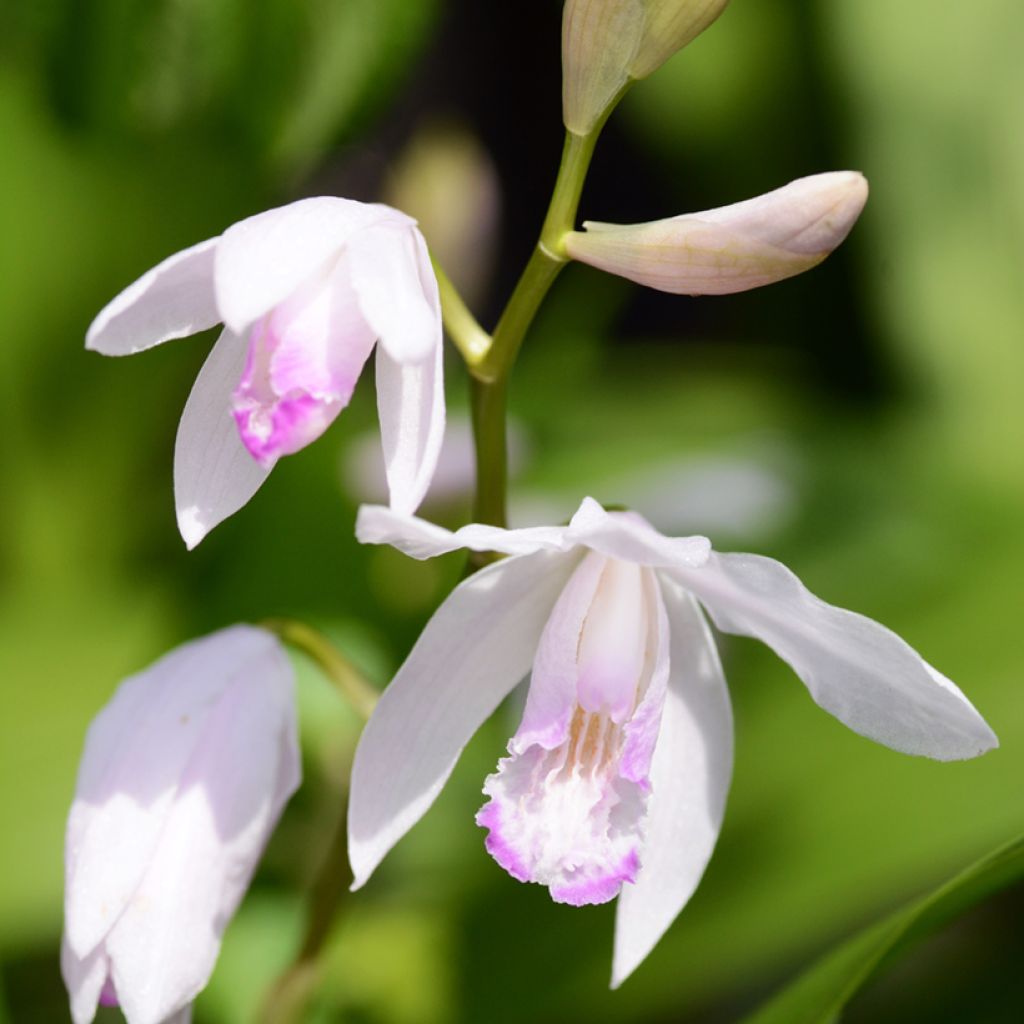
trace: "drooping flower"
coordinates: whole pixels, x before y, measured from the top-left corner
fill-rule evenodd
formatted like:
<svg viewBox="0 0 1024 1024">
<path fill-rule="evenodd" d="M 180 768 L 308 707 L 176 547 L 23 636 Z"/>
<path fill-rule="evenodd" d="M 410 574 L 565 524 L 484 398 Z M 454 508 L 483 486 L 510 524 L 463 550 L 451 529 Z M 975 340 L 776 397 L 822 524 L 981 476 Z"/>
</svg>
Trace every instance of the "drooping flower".
<svg viewBox="0 0 1024 1024">
<path fill-rule="evenodd" d="M 237 625 L 179 647 L 123 683 L 89 728 L 66 832 L 65 924 L 61 962 L 75 1024 L 92 1022 L 98 1005 L 120 1005 L 129 1024 L 188 1021 L 191 1002 L 208 981 L 218 955 L 222 934 L 241 900 L 268 837 L 300 778 L 292 667 L 275 637 L 259 628 Z"/>
<path fill-rule="evenodd" d="M 565 0 L 562 30 L 563 91 L 563 119 L 568 131 L 584 136 L 598 123 L 621 92 L 631 81 L 645 78 L 707 28 L 722 12 L 729 0 Z"/>
<path fill-rule="evenodd" d="M 818 265 L 846 238 L 863 209 L 869 193 L 866 179 L 858 172 L 842 170 L 801 178 L 764 195 L 725 207 L 634 225 L 617 225 L 586 221 L 584 231 L 568 233 L 564 247 L 572 258 L 649 287 L 676 294 L 723 295 L 747 290 L 792 277 Z"/>
<path fill-rule="evenodd" d="M 488 801 L 478 815 L 490 854 L 517 879 L 545 884 L 557 901 L 575 904 L 604 902 L 619 895 L 612 984 L 623 981 L 651 950 L 693 893 L 710 858 L 723 817 L 732 764 L 732 719 L 727 689 L 705 611 L 720 630 L 762 639 L 792 666 L 818 704 L 856 732 L 902 752 L 946 760 L 975 757 L 998 744 L 995 735 L 962 693 L 895 634 L 870 619 L 823 603 L 779 562 L 749 554 L 716 554 L 705 537 L 666 538 L 635 513 L 609 513 L 587 498 L 568 526 L 505 530 L 473 524 L 455 532 L 375 506 L 361 509 L 356 532 L 364 543 L 390 543 L 419 559 L 462 548 L 510 555 L 462 582 L 436 612 L 377 706 L 357 748 L 351 784 L 349 846 L 356 887 L 363 884 L 386 853 L 431 806 L 472 734 L 528 672 L 530 683 L 523 718 L 497 771 L 484 784 Z"/>
<path fill-rule="evenodd" d="M 174 473 L 178 527 L 189 548 L 250 499 L 280 456 L 295 452 L 319 437 L 348 403 L 363 367 L 377 341 L 376 375 L 379 415 L 391 504 L 399 511 L 414 512 L 428 487 L 444 431 L 441 317 L 437 286 L 423 238 L 412 219 L 390 207 L 330 197 L 301 200 L 245 219 L 218 236 L 171 256 L 126 289 L 102 310 L 89 329 L 86 346 L 108 355 L 126 355 L 223 323 L 225 327 L 197 378 L 182 415 L 175 448 Z"/>
</svg>

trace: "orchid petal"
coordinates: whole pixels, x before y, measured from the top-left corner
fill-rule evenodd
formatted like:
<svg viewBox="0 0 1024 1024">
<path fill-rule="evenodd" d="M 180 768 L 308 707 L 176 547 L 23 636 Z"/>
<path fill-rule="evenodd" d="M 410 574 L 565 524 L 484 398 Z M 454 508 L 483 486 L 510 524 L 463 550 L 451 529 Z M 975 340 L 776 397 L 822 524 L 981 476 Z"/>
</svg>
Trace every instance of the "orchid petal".
<svg viewBox="0 0 1024 1024">
<path fill-rule="evenodd" d="M 374 230 L 360 232 L 350 241 L 352 280 L 364 315 L 392 359 L 401 363 L 432 361 L 434 352 L 442 344 L 442 329 L 438 286 L 422 236 L 416 227 L 400 222 L 394 227 L 375 226 Z"/>
<path fill-rule="evenodd" d="M 167 258 L 125 289 L 101 310 L 87 331 L 86 348 L 108 355 L 117 356 L 137 353 L 168 340 L 185 336 L 210 328 L 222 320 L 214 298 L 213 279 L 214 252 L 219 240 L 214 238 L 199 243 Z"/>
<path fill-rule="evenodd" d="M 135 1024 L 161 1024 L 170 1014 L 186 1008 L 207 982 L 215 964 L 223 932 L 241 900 L 267 840 L 286 801 L 299 783 L 299 767 L 292 671 L 286 655 L 270 635 L 246 626 L 215 635 L 219 645 L 236 660 L 224 691 L 207 716 L 181 777 L 163 831 L 146 871 L 106 940 L 116 991 L 127 1018 Z M 188 678 L 176 676 L 177 689 L 187 689 Z"/>
<path fill-rule="evenodd" d="M 515 735 L 509 743 L 510 753 L 521 754 L 534 744 L 551 751 L 565 740 L 577 702 L 578 656 L 584 625 L 607 562 L 603 557 L 595 553 L 588 553 L 578 565 L 556 601 L 539 640 L 533 662 L 529 687 L 522 719 Z"/>
<path fill-rule="evenodd" d="M 431 618 L 402 667 L 383 694 L 359 741 L 352 770 L 349 812 L 349 854 L 354 876 L 353 889 L 362 886 L 387 852 L 427 811 L 446 781 L 466 743 L 507 694 L 526 674 L 548 615 L 574 567 L 576 559 L 540 552 L 490 565 L 460 584 Z"/>
<path fill-rule="evenodd" d="M 669 682 L 650 774 L 652 791 L 649 804 L 642 864 L 636 883 L 624 886 L 618 903 L 613 964 L 612 987 L 620 985 L 648 955 L 694 892 L 712 854 L 720 829 L 732 771 L 733 730 L 730 700 L 715 645 L 704 617 L 691 596 L 670 581 L 662 579 L 662 593 L 670 626 Z"/>
<path fill-rule="evenodd" d="M 376 364 L 378 411 L 391 506 L 398 512 L 411 515 L 420 504 L 430 484 L 443 442 L 445 422 L 445 408 L 443 374 L 443 348 L 439 343 L 432 358 L 419 363 L 397 362 L 383 346 L 378 346 Z"/>
<path fill-rule="evenodd" d="M 858 172 L 844 171 L 805 177 L 759 197 L 722 208 L 635 225 L 621 225 L 586 222 L 586 232 L 570 232 L 565 239 L 566 250 L 575 259 L 646 286 L 675 294 L 708 295 L 730 294 L 770 284 L 803 272 L 820 263 L 845 239 L 862 210 L 869 194 L 866 180 Z"/>
<path fill-rule="evenodd" d="M 854 731 L 901 752 L 946 760 L 973 758 L 998 745 L 997 737 L 959 689 L 922 659 L 919 654 L 893 632 L 867 617 L 826 604 L 808 591 L 794 574 L 775 560 L 748 554 L 714 555 L 702 569 L 672 571 L 676 578 L 706 605 L 716 625 L 724 631 L 761 639 L 789 664 L 807 686 L 816 702 Z"/>
<path fill-rule="evenodd" d="M 66 934 L 61 943 L 60 962 L 62 976 L 70 998 L 70 1011 L 74 1024 L 91 1024 L 96 1014 L 100 996 L 107 978 L 109 969 L 109 960 L 102 947 L 96 947 L 85 957 L 78 956 L 71 947 Z"/>
<path fill-rule="evenodd" d="M 472 523 L 453 532 L 418 517 L 402 514 L 390 508 L 376 505 L 362 505 L 357 514 L 356 535 L 361 543 L 391 545 L 413 558 L 424 560 L 457 550 L 492 551 L 512 555 L 529 554 L 543 550 L 566 551 L 573 546 L 565 527 L 534 527 L 512 530 Z"/>
<path fill-rule="evenodd" d="M 246 504 L 270 473 L 255 461 L 242 442 L 231 409 L 231 396 L 242 375 L 246 360 L 246 347 L 242 339 L 226 328 L 211 351 L 192 388 L 179 424 L 174 454 L 174 486 L 178 528 L 188 548 L 193 549 L 212 528 Z"/>
<path fill-rule="evenodd" d="M 356 233 L 373 224 L 413 224 L 404 214 L 380 204 L 366 204 L 336 197 L 318 197 L 302 200 L 258 214 L 235 224 L 224 233 L 217 248 L 214 269 L 214 283 L 218 306 L 225 324 L 239 334 L 287 297 L 337 254 Z"/>
<path fill-rule="evenodd" d="M 669 538 L 658 532 L 638 514 L 630 512 L 607 512 L 594 498 L 584 499 L 570 523 L 568 534 L 572 541 L 600 552 L 610 557 L 650 567 L 697 567 L 707 561 L 711 550 L 710 541 L 704 537 Z"/>
</svg>

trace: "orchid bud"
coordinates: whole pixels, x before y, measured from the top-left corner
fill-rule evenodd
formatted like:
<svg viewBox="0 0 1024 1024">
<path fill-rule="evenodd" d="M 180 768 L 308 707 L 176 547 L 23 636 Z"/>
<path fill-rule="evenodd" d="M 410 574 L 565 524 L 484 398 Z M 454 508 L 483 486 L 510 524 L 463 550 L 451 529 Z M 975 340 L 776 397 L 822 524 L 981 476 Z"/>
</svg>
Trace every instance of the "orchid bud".
<svg viewBox="0 0 1024 1024">
<path fill-rule="evenodd" d="M 120 1005 L 129 1024 L 152 1024 L 188 1018 L 188 1007 L 212 973 L 225 927 L 241 900 L 265 844 L 283 808 L 300 781 L 292 666 L 276 638 L 261 629 L 238 625 L 181 646 L 123 683 L 89 728 L 66 833 L 65 927 L 61 960 L 75 1024 L 92 1022 L 98 1005 Z"/>
<path fill-rule="evenodd" d="M 869 192 L 866 179 L 858 172 L 846 171 L 807 176 L 759 197 L 722 208 L 635 225 L 620 225 L 586 222 L 584 232 L 570 232 L 565 239 L 565 248 L 572 258 L 646 286 L 675 294 L 718 295 L 740 292 L 788 278 L 818 265 L 845 239 L 863 208 Z"/>
<path fill-rule="evenodd" d="M 630 81 L 647 77 L 676 52 L 684 47 L 713 22 L 726 6 L 728 0 L 567 0 L 564 8 L 562 41 L 563 63 L 563 117 L 566 128 L 577 135 L 587 135 L 608 111 L 621 91 Z"/>
</svg>

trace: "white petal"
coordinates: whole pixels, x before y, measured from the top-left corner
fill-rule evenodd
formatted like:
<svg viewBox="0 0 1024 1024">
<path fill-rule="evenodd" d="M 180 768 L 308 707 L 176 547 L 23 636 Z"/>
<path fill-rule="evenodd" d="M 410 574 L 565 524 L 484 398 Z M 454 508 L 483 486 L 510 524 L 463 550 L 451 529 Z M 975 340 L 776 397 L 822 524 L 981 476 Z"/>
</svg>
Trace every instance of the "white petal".
<svg viewBox="0 0 1024 1024">
<path fill-rule="evenodd" d="M 225 324 L 239 333 L 288 296 L 341 249 L 353 234 L 373 223 L 413 223 L 404 215 L 381 204 L 366 204 L 334 197 L 320 197 L 302 200 L 253 216 L 234 225 L 225 232 L 217 248 L 214 275 L 217 304 Z"/>
<path fill-rule="evenodd" d="M 359 742 L 352 770 L 349 815 L 349 854 L 354 876 L 353 889 L 363 885 L 385 854 L 426 812 L 444 785 L 467 741 L 529 670 L 545 622 L 576 561 L 572 558 L 540 552 L 490 565 L 460 584 L 432 617 L 402 667 L 383 694 Z"/>
<path fill-rule="evenodd" d="M 190 1004 L 207 982 L 215 964 L 223 933 L 242 897 L 284 803 L 299 779 L 292 669 L 289 660 L 273 638 L 257 629 L 234 627 L 247 649 L 236 653 L 227 686 L 208 715 L 181 777 L 158 843 L 146 871 L 106 940 L 117 996 L 131 1024 L 160 1024 Z M 177 684 L 181 689 L 188 680 L 178 677 Z M 216 635 L 223 646 L 225 633 Z"/>
<path fill-rule="evenodd" d="M 542 550 L 567 551 L 574 546 L 565 527 L 534 527 L 512 530 L 472 523 L 453 532 L 415 516 L 401 514 L 385 506 L 365 505 L 359 508 L 356 524 L 356 537 L 363 543 L 392 545 L 411 557 L 423 560 L 457 550 L 492 551 L 511 555 L 528 554 Z"/>
<path fill-rule="evenodd" d="M 118 919 L 147 871 L 166 822 L 183 773 L 206 726 L 210 710 L 241 666 L 260 663 L 274 651 L 275 641 L 268 633 L 250 627 L 236 626 L 181 646 L 141 672 L 123 682 L 112 699 L 91 724 L 81 762 L 66 835 L 65 927 L 69 947 L 79 958 L 88 957 Z"/>
<path fill-rule="evenodd" d="M 257 463 L 242 443 L 231 409 L 231 395 L 242 375 L 246 357 L 244 340 L 225 329 L 207 358 L 192 388 L 179 424 L 174 455 L 174 488 L 178 527 L 188 549 L 194 548 L 212 528 L 246 504 L 270 473 Z"/>
<path fill-rule="evenodd" d="M 771 559 L 747 554 L 716 555 L 700 570 L 675 570 L 675 577 L 705 604 L 719 629 L 763 640 L 788 662 L 808 687 L 815 701 L 854 731 L 901 752 L 950 761 L 977 756 L 999 744 L 993 732 L 959 689 L 924 661 L 911 647 L 887 628 L 859 614 L 831 606 L 812 595 L 786 567 Z"/>
<path fill-rule="evenodd" d="M 352 279 L 364 316 L 393 360 L 403 362 L 420 362 L 432 359 L 434 351 L 442 346 L 442 327 L 438 287 L 423 237 L 415 226 L 398 223 L 394 225 L 376 225 L 355 235 L 349 245 Z"/>
<path fill-rule="evenodd" d="M 598 502 L 589 497 L 584 499 L 569 526 L 569 536 L 572 541 L 614 558 L 652 567 L 700 566 L 708 559 L 711 549 L 709 539 L 699 536 L 676 538 L 668 538 L 658 532 L 638 514 L 631 512 L 606 512 Z"/>
<path fill-rule="evenodd" d="M 96 316 L 87 333 L 86 347 L 108 355 L 124 355 L 136 353 L 170 339 L 188 335 L 210 328 L 221 320 L 214 297 L 213 282 L 214 251 L 219 239 L 215 238 L 197 244 L 164 260 L 123 291 Z"/>
<path fill-rule="evenodd" d="M 391 506 L 398 512 L 411 515 L 417 509 L 430 485 L 443 442 L 445 421 L 442 345 L 438 344 L 434 356 L 420 363 L 404 363 L 396 361 L 383 346 L 378 346 L 376 364 L 378 409 Z"/>
<path fill-rule="evenodd" d="M 83 958 L 76 955 L 65 936 L 62 940 L 60 956 L 61 973 L 69 995 L 71 1016 L 74 1024 L 91 1024 L 96 1014 L 99 998 L 107 977 L 108 969 L 108 960 L 104 948 L 98 947 Z"/>
<path fill-rule="evenodd" d="M 733 732 L 730 701 L 714 641 L 702 614 L 691 597 L 667 579 L 661 583 L 670 631 L 669 683 L 650 775 L 652 788 L 640 874 L 635 884 L 624 886 L 618 901 L 612 983 L 614 988 L 623 982 L 651 951 L 694 892 L 709 860 L 720 830 L 732 772 Z"/>
</svg>

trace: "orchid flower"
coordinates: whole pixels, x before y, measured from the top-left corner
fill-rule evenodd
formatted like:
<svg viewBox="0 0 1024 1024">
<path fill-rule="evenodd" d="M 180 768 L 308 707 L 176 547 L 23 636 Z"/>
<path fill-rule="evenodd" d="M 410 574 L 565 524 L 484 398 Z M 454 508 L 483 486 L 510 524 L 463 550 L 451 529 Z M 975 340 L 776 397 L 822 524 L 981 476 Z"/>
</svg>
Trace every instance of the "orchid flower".
<svg viewBox="0 0 1024 1024">
<path fill-rule="evenodd" d="M 124 681 L 89 729 L 67 827 L 66 850 L 65 925 L 61 962 L 75 1024 L 92 1022 L 98 1005 L 120 1005 L 129 1024 L 183 1023 L 189 1019 L 191 1002 L 208 981 L 219 952 L 222 934 L 238 905 L 281 810 L 300 782 L 292 667 L 274 636 L 254 627 L 234 626 L 177 648 L 140 673 Z"/>
<path fill-rule="evenodd" d="M 677 294 L 702 295 L 732 294 L 780 281 L 815 267 L 844 241 L 863 209 L 868 196 L 868 183 L 861 173 L 852 171 L 836 171 L 801 178 L 761 196 L 720 208 L 633 225 L 584 222 L 585 232 L 570 232 L 565 239 L 566 250 L 572 258 L 654 289 Z"/>
<path fill-rule="evenodd" d="M 856 732 L 899 751 L 945 760 L 975 757 L 998 744 L 992 731 L 959 689 L 885 626 L 818 600 L 779 562 L 750 554 L 716 554 L 705 537 L 665 538 L 636 513 L 608 512 L 588 497 L 567 526 L 508 530 L 472 524 L 455 532 L 376 506 L 361 509 L 356 533 L 364 543 L 388 543 L 421 560 L 460 548 L 509 555 L 462 582 L 437 611 L 382 697 L 363 734 L 354 760 L 349 817 L 349 849 L 356 887 L 363 885 L 381 859 L 433 803 L 472 734 L 528 672 L 532 672 L 523 718 L 497 771 L 483 785 L 488 800 L 477 816 L 490 854 L 515 878 L 547 885 L 554 900 L 576 905 L 618 900 L 612 983 L 618 986 L 644 959 L 692 895 L 710 857 L 722 822 L 732 763 L 732 716 L 722 668 L 703 609 L 720 630 L 763 640 L 791 665 L 818 704 Z"/>
<path fill-rule="evenodd" d="M 257 490 L 279 457 L 296 452 L 320 436 L 348 403 L 358 378 L 377 339 L 376 379 L 381 432 L 391 504 L 399 511 L 413 513 L 429 485 L 444 431 L 441 317 L 437 285 L 423 237 L 412 219 L 390 207 L 330 197 L 301 200 L 238 222 L 221 235 L 171 256 L 127 288 L 102 310 L 88 330 L 87 347 L 108 355 L 130 354 L 223 323 L 224 328 L 194 384 L 179 425 L 174 460 L 175 497 L 179 530 L 191 549 L 217 524 L 243 506 Z"/>
</svg>

